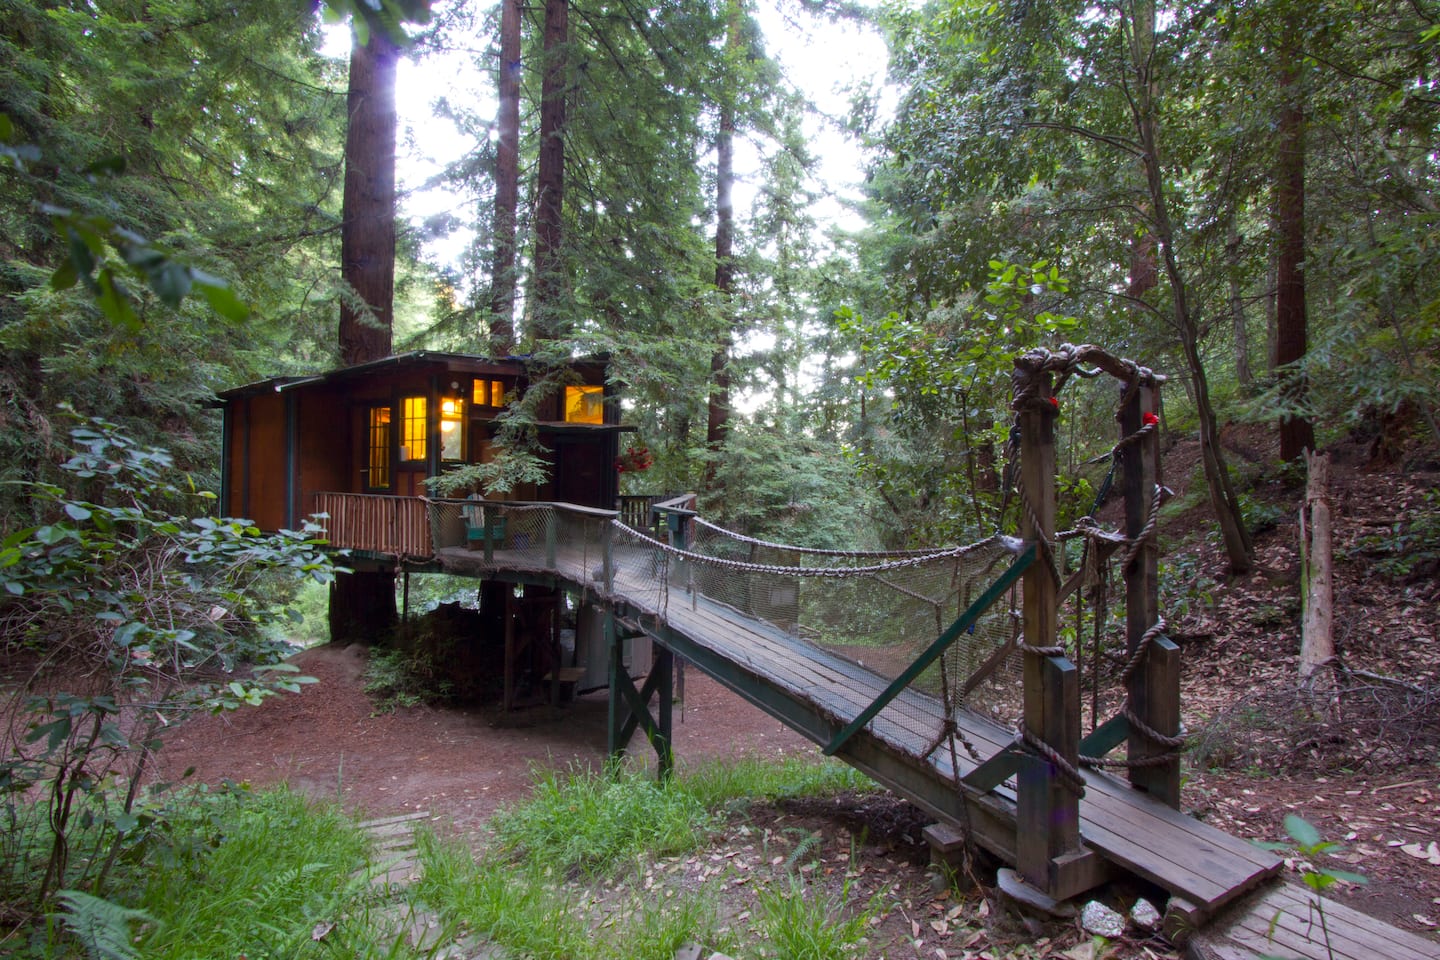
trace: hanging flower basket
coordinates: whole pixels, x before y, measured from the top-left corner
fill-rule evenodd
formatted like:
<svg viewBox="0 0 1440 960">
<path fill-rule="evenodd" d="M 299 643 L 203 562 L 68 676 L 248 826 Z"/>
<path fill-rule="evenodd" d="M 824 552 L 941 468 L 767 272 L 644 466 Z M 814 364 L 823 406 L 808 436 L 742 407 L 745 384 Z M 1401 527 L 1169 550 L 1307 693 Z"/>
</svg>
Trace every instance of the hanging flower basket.
<svg viewBox="0 0 1440 960">
<path fill-rule="evenodd" d="M 631 446 L 615 459 L 615 467 L 620 473 L 644 471 L 653 465 L 653 458 L 647 447 L 641 446 Z"/>
</svg>

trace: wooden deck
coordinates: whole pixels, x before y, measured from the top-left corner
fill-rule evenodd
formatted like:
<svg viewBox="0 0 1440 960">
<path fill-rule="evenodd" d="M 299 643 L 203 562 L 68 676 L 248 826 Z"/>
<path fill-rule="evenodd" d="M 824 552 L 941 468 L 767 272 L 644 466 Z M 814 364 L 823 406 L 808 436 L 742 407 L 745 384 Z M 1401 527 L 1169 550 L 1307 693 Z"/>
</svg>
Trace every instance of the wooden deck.
<svg viewBox="0 0 1440 960">
<path fill-rule="evenodd" d="M 658 586 L 641 565 L 616 560 L 608 599 L 630 620 L 706 672 L 822 746 L 883 692 L 890 680 L 716 602 L 671 585 L 667 601 L 657 604 Z M 1193 905 L 1196 919 L 1207 918 L 1278 871 L 1282 862 L 1274 855 L 1184 815 L 1104 772 L 1086 771 L 1086 794 L 1080 804 L 1082 844 L 1106 861 L 1154 883 Z M 1003 856 L 1013 856 L 1014 794 L 1009 783 L 984 796 L 958 790 L 947 749 L 922 759 L 944 724 L 940 701 L 909 689 L 878 715 L 863 734 L 838 754 L 954 826 L 974 830 L 978 841 Z M 443 567 L 456 573 L 553 573 L 581 589 L 603 594 L 596 557 L 562 545 L 551 569 L 532 551 L 496 550 L 488 562 L 478 552 L 445 548 L 438 553 Z M 1013 732 L 971 712 L 957 717 L 964 734 L 985 758 L 1000 752 L 1015 740 Z M 977 765 L 961 754 L 959 775 L 969 774 Z"/>
<path fill-rule="evenodd" d="M 1283 957 L 1292 960 L 1437 960 L 1440 956 L 1440 945 L 1396 928 L 1332 900 L 1319 898 L 1307 888 L 1291 883 L 1275 884 L 1242 900 L 1209 927 L 1195 935 L 1189 945 L 1190 956 L 1206 960 L 1252 960 L 1263 956 Z M 1315 904 L 1322 904 L 1325 921 L 1323 926 Z"/>
</svg>

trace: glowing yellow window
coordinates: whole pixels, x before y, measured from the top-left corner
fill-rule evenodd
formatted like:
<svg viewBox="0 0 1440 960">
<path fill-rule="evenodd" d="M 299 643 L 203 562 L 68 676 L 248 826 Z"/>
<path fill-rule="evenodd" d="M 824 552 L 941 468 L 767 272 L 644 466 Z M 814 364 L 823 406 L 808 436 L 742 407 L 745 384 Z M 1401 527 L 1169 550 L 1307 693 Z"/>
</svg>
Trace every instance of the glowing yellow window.
<svg viewBox="0 0 1440 960">
<path fill-rule="evenodd" d="M 400 460 L 405 461 L 424 461 L 427 455 L 427 405 L 425 396 L 407 397 L 402 399 Z"/>
<path fill-rule="evenodd" d="M 385 489 L 389 487 L 390 448 L 391 436 L 391 408 L 387 406 L 371 407 L 369 412 L 368 441 L 368 475 L 367 486 L 372 489 Z"/>
<path fill-rule="evenodd" d="M 448 461 L 460 461 L 464 459 L 464 437 L 465 433 L 463 421 L 464 401 L 458 398 L 444 398 L 441 403 L 440 433 L 441 459 Z"/>
<path fill-rule="evenodd" d="M 565 422 L 577 423 L 600 424 L 604 422 L 603 386 L 581 385 L 567 385 L 565 389 Z"/>
<path fill-rule="evenodd" d="M 504 381 L 496 379 L 494 380 L 474 379 L 472 390 L 472 403 L 481 407 L 488 407 L 501 408 L 505 406 L 505 397 L 506 389 Z"/>
</svg>

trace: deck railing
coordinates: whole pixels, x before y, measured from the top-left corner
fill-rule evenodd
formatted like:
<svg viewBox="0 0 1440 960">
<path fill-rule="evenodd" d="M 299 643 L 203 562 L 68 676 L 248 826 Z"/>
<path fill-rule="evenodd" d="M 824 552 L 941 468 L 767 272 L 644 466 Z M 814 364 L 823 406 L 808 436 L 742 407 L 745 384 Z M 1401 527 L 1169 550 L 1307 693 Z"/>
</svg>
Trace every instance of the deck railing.
<svg viewBox="0 0 1440 960">
<path fill-rule="evenodd" d="M 434 553 L 426 501 L 422 498 L 364 494 L 322 492 L 315 495 L 314 512 L 323 515 L 321 522 L 331 547 L 393 555 L 400 557 L 431 557 Z"/>
</svg>

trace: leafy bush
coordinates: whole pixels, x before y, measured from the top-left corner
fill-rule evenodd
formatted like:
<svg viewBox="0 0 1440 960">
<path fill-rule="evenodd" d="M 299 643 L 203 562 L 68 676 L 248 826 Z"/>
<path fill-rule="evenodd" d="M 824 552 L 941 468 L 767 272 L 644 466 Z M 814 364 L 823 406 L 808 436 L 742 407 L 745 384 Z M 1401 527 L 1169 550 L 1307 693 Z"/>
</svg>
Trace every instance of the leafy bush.
<svg viewBox="0 0 1440 960">
<path fill-rule="evenodd" d="M 4 834 L 10 901 L 28 891 L 42 907 L 58 889 L 88 884 L 97 892 L 116 859 L 154 824 L 137 812 L 138 788 L 161 729 L 197 709 L 221 710 L 252 704 L 308 681 L 281 660 L 289 648 L 270 639 L 263 627 L 286 613 L 272 607 L 261 584 L 273 576 L 327 583 L 333 570 L 313 527 L 265 536 L 248 521 L 183 513 L 215 499 L 174 468 L 168 451 L 138 443 L 105 421 L 84 421 L 71 432 L 75 452 L 61 467 L 88 497 L 74 496 L 55 484 L 28 485 L 42 523 L 10 533 L 0 544 L 0 654 L 21 673 L 7 721 L 7 741 L 18 746 L 0 762 L 0 786 L 10 822 L 24 820 L 22 796 L 39 787 L 48 799 L 46 843 L 21 830 Z M 69 837 L 78 817 L 86 823 L 99 817 L 108 829 L 109 855 L 72 858 Z"/>
</svg>

